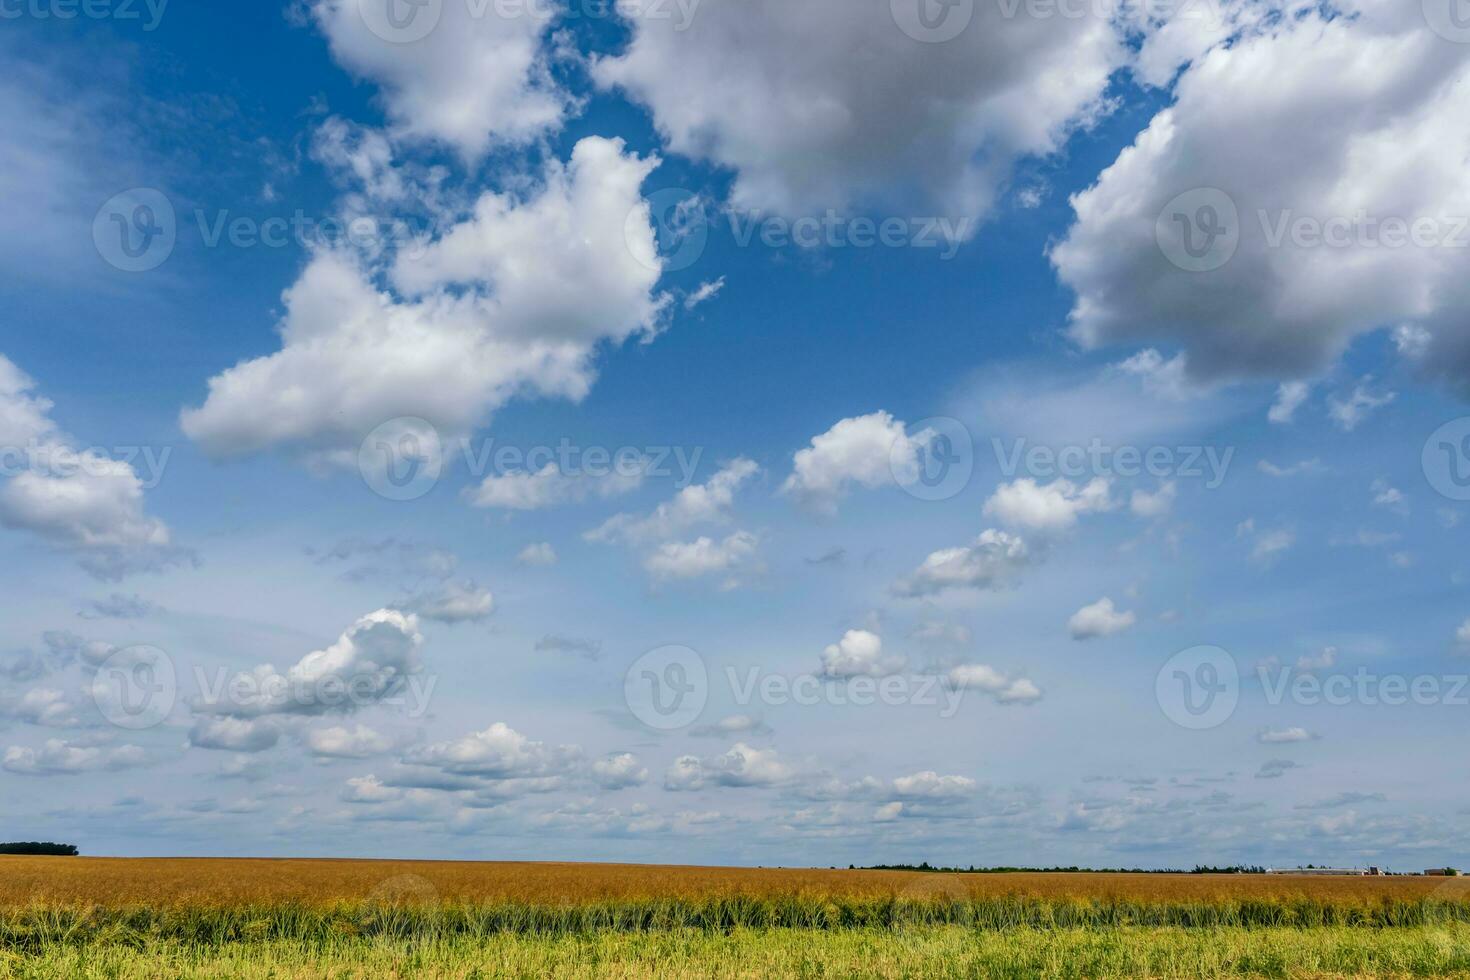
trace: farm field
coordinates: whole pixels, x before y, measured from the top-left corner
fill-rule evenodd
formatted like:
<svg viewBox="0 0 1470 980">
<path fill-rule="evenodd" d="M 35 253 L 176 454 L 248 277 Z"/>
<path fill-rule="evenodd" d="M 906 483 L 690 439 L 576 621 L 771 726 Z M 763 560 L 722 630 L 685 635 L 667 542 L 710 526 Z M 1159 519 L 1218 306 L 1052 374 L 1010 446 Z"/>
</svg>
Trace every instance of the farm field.
<svg viewBox="0 0 1470 980">
<path fill-rule="evenodd" d="M 988 874 L 455 862 L 0 857 L 0 976 L 337 976 L 954 976 L 1470 976 L 1470 886 L 1455 878 L 1311 878 L 1222 875 Z"/>
</svg>

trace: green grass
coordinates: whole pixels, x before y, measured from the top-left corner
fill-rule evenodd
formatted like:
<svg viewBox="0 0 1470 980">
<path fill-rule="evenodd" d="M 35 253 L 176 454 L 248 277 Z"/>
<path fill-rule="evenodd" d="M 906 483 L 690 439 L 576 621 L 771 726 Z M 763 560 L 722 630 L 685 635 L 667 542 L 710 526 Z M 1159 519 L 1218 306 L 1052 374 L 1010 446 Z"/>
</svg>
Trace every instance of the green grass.
<svg viewBox="0 0 1470 980">
<path fill-rule="evenodd" d="M 358 902 L 327 904 L 160 905 L 119 907 L 34 906 L 0 911 L 0 977 L 160 977 L 600 976 L 1009 977 L 1470 976 L 1470 903 L 1430 899 L 1181 901 L 1108 898 L 870 898 L 768 895 L 609 901 L 556 905 L 497 902 Z"/>
<path fill-rule="evenodd" d="M 48 942 L 25 953 L 0 951 L 0 976 L 23 978 L 82 977 L 114 978 L 231 977 L 251 978 L 360 977 L 873 977 L 1183 977 L 1470 976 L 1470 927 L 1462 924 L 1378 929 L 1356 927 L 1054 928 L 1019 927 L 993 931 L 956 926 L 913 926 L 900 929 L 859 928 L 819 932 L 797 929 L 682 930 L 544 935 L 506 933 L 426 939 L 395 939 L 386 935 L 247 940 L 219 945 L 160 939 L 141 943 Z"/>
<path fill-rule="evenodd" d="M 454 902 L 425 904 L 372 902 L 211 906 L 202 905 L 111 907 L 36 906 L 0 912 L 0 949 L 22 951 L 65 944 L 178 942 L 217 946 L 244 940 L 314 941 L 335 936 L 430 940 L 501 935 L 574 936 L 598 932 L 640 933 L 679 930 L 722 932 L 744 928 L 836 931 L 954 925 L 974 930 L 1166 927 L 1189 929 L 1244 927 L 1322 928 L 1326 927 L 1401 928 L 1470 922 L 1470 903 L 1429 899 L 1351 903 L 1310 899 L 1191 902 L 1088 898 L 1064 899 L 1016 898 L 947 899 L 740 896 L 703 899 L 665 899 L 593 902 L 562 905 Z"/>
</svg>

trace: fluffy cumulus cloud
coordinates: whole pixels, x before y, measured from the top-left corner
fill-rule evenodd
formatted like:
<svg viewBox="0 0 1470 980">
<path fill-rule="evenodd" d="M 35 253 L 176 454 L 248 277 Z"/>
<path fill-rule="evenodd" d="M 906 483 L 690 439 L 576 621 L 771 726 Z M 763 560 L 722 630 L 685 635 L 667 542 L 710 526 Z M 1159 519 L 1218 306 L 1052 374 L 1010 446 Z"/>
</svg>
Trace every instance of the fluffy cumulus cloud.
<svg viewBox="0 0 1470 980">
<path fill-rule="evenodd" d="M 1117 506 L 1111 497 L 1111 484 L 1106 478 L 1098 477 L 1082 486 L 1065 479 L 1058 479 L 1047 485 L 1039 485 L 1034 479 L 1024 478 L 1000 485 L 985 504 L 984 513 L 1008 525 L 1043 531 L 1057 531 L 1073 528 L 1081 515 L 1108 511 Z"/>
<path fill-rule="evenodd" d="M 1133 626 L 1136 621 L 1136 616 L 1132 611 L 1119 611 L 1111 598 L 1104 597 L 1096 602 L 1083 607 L 1071 616 L 1068 622 L 1069 633 L 1074 640 L 1086 640 L 1110 636 L 1121 632 Z"/>
<path fill-rule="evenodd" d="M 447 583 L 431 591 L 414 596 L 404 604 L 405 608 L 422 619 L 449 624 L 483 621 L 493 613 L 495 606 L 493 594 L 487 589 L 479 587 L 471 580 L 460 583 Z"/>
<path fill-rule="evenodd" d="M 568 98 L 551 80 L 540 43 L 553 13 L 547 5 L 519 4 L 516 16 L 499 16 L 493 6 L 457 2 L 404 5 L 408 18 L 388 18 L 395 5 L 362 3 L 357 0 L 314 0 L 310 9 L 314 22 L 327 38 L 334 58 L 351 72 L 378 84 L 393 134 L 403 138 L 436 140 L 451 146 L 468 159 L 476 159 L 498 143 L 524 143 L 559 125 L 568 106 Z"/>
<path fill-rule="evenodd" d="M 355 464 L 365 436 L 390 420 L 409 419 L 390 439 L 415 441 L 424 457 L 441 441 L 465 436 L 518 392 L 581 399 L 591 387 L 595 346 L 657 330 L 665 299 L 652 293 L 660 272 L 650 214 L 639 188 L 655 162 L 626 152 L 622 141 L 589 137 L 577 143 L 567 164 L 549 160 L 535 189 L 522 197 L 487 192 L 469 217 L 415 254 L 399 254 L 385 273 L 395 291 L 381 289 L 365 258 L 341 249 L 319 251 L 286 294 L 279 352 L 242 362 L 211 379 L 204 405 L 182 412 L 184 431 L 215 457 L 239 456 L 278 446 L 289 447 L 320 463 Z"/>
<path fill-rule="evenodd" d="M 694 484 L 681 488 L 672 499 L 661 504 L 649 515 L 618 514 L 584 535 L 587 541 L 604 543 L 621 542 L 635 545 L 664 540 L 698 526 L 727 523 L 731 517 L 731 512 L 737 493 L 761 472 L 759 466 L 749 459 L 738 458 L 722 466 L 705 484 Z"/>
<path fill-rule="evenodd" d="M 1288 17 L 1255 17 L 1232 42 L 1200 51 L 1178 80 L 1173 100 L 1074 204 L 1077 221 L 1051 255 L 1061 277 L 1077 294 L 1070 331 L 1082 345 L 1161 341 L 1187 350 L 1189 371 L 1201 378 L 1272 377 L 1294 380 L 1324 371 L 1356 336 L 1399 326 L 1400 351 L 1468 394 L 1470 292 L 1463 215 L 1470 215 L 1470 183 L 1463 166 L 1470 143 L 1459 109 L 1470 95 L 1470 48 L 1435 34 L 1421 5 L 1345 0 L 1326 5 L 1242 0 L 1226 8 L 1294 8 Z M 1288 421 L 1307 391 L 1284 387 L 1271 418 Z"/>
<path fill-rule="evenodd" d="M 460 738 L 431 744 L 413 750 L 405 756 L 405 762 L 438 770 L 449 775 L 502 780 L 565 776 L 581 759 L 581 750 L 574 745 L 552 746 L 519 733 L 504 723 L 496 722 L 487 728 Z"/>
<path fill-rule="evenodd" d="M 884 657 L 881 637 L 870 630 L 848 630 L 839 641 L 826 647 L 822 656 L 822 675 L 829 678 L 846 678 L 858 676 L 885 676 L 902 669 L 905 660 L 900 657 Z"/>
<path fill-rule="evenodd" d="M 474 507 L 522 511 L 540 510 L 595 498 L 609 498 L 634 491 L 642 485 L 645 471 L 641 465 L 632 467 L 626 472 L 613 472 L 600 476 L 566 474 L 554 463 L 547 462 L 540 470 L 488 475 L 477 487 L 466 489 L 465 496 Z"/>
<path fill-rule="evenodd" d="M 642 565 L 655 584 L 718 577 L 724 589 L 737 588 L 762 570 L 759 558 L 759 535 L 741 529 L 722 536 L 700 535 L 691 540 L 679 537 L 694 528 L 731 523 L 737 493 L 760 473 L 759 465 L 748 459 L 738 458 L 724 465 L 705 483 L 685 486 L 647 515 L 619 513 L 584 534 L 583 539 L 593 543 L 622 544 L 642 553 Z"/>
<path fill-rule="evenodd" d="M 54 688 L 40 687 L 16 694 L 0 693 L 0 719 L 10 718 L 25 723 L 50 728 L 72 728 L 81 727 L 82 723 L 76 707 L 68 698 L 65 692 Z"/>
<path fill-rule="evenodd" d="M 664 788 L 672 791 L 704 789 L 708 786 L 739 787 L 771 787 L 787 782 L 797 774 L 796 768 L 781 758 L 775 749 L 760 749 L 739 741 L 725 754 L 707 758 L 689 755 L 678 757 L 664 774 Z"/>
<path fill-rule="evenodd" d="M 109 747 L 49 738 L 40 748 L 13 746 L 7 748 L 0 762 L 0 766 L 11 772 L 28 775 L 61 775 L 132 768 L 146 764 L 147 756 L 143 749 L 135 745 Z"/>
<path fill-rule="evenodd" d="M 746 575 L 756 570 L 759 541 L 758 536 L 746 531 L 738 531 L 720 540 L 702 536 L 691 541 L 664 542 L 644 559 L 644 567 L 655 581 L 673 581 L 697 579 L 712 576 L 721 576 L 725 588 L 739 587 Z"/>
<path fill-rule="evenodd" d="M 131 464 L 92 450 L 77 450 L 48 417 L 52 403 L 36 394 L 34 382 L 10 361 L 0 354 L 0 446 L 9 467 L 22 466 L 0 489 L 0 525 L 32 533 L 76 557 L 83 567 L 102 580 L 116 580 L 132 572 L 160 569 L 189 559 L 188 553 L 173 544 L 169 527 L 144 511 L 145 481 Z"/>
<path fill-rule="evenodd" d="M 796 452 L 793 461 L 793 472 L 782 485 L 781 491 L 820 513 L 835 513 L 839 502 L 852 485 L 867 488 L 912 484 L 919 478 L 923 452 L 936 433 L 928 429 L 910 436 L 904 423 L 886 412 L 881 411 L 868 415 L 844 419 L 811 440 L 810 446 Z"/>
<path fill-rule="evenodd" d="M 946 678 L 951 687 L 957 690 L 974 690 L 982 692 L 1002 704 L 1029 704 L 1040 700 L 1044 694 L 1035 683 L 1025 678 L 1013 678 L 987 665 L 981 664 L 962 664 L 951 668 Z"/>
<path fill-rule="evenodd" d="M 306 737 L 306 744 L 313 754 L 321 757 L 359 759 L 380 755 L 393 748 L 393 739 L 371 728 L 360 724 L 352 727 L 336 726 L 309 731 Z"/>
<path fill-rule="evenodd" d="M 230 748 L 229 742 L 240 741 L 256 750 L 274 728 L 263 724 L 247 731 L 247 726 L 226 724 L 226 719 L 243 722 L 277 716 L 346 713 L 385 701 L 401 692 L 409 677 L 423 670 L 418 616 L 397 610 L 381 609 L 359 619 L 329 646 L 309 653 L 283 674 L 269 663 L 233 677 L 216 689 L 205 689 L 192 706 L 203 717 L 195 729 L 213 748 Z"/>
<path fill-rule="evenodd" d="M 930 598 L 952 593 L 1000 590 L 1009 587 L 1032 559 L 1026 541 L 1015 535 L 994 529 L 987 529 L 970 545 L 932 552 L 914 572 L 894 584 L 893 591 L 897 596 L 910 598 Z"/>
<path fill-rule="evenodd" d="M 594 761 L 591 766 L 591 773 L 596 783 L 603 789 L 619 789 L 639 785 L 647 781 L 649 771 L 642 766 L 637 756 L 631 753 L 617 753 Z"/>
<path fill-rule="evenodd" d="M 673 151 L 734 169 L 733 201 L 737 206 L 797 215 L 873 201 L 918 200 L 952 215 L 980 215 L 987 210 L 1018 156 L 1052 152 L 1079 121 L 1089 118 L 1124 53 L 1108 17 L 1046 17 L 1006 16 L 1003 4 L 955 4 L 939 27 L 950 39 L 927 44 L 918 2 L 854 4 L 845 0 L 791 3 L 786 0 L 705 0 L 687 24 L 673 17 L 635 17 L 632 42 L 623 54 L 594 63 L 594 78 L 649 106 L 660 131 Z"/>
</svg>

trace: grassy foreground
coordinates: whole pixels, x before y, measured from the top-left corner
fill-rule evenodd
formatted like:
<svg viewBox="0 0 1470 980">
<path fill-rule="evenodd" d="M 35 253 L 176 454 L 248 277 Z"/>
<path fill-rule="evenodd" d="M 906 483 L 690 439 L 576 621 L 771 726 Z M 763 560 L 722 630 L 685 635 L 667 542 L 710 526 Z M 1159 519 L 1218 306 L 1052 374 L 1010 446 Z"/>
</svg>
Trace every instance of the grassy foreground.
<svg viewBox="0 0 1470 980">
<path fill-rule="evenodd" d="M 454 977 L 872 977 L 1227 977 L 1470 976 L 1470 926 L 1451 925 L 1381 930 L 1357 928 L 1224 928 L 1012 929 L 996 932 L 952 926 L 814 932 L 788 929 L 738 929 L 725 934 L 691 930 L 551 936 L 501 935 L 420 942 L 341 937 L 315 941 L 246 941 L 213 947 L 163 940 L 143 946 L 54 944 L 24 954 L 0 952 L 0 976 L 23 978 L 82 977 L 134 978 L 183 977 L 299 978 Z"/>
<path fill-rule="evenodd" d="M 1052 874 L 963 875 L 794 869 L 740 869 L 369 861 L 145 860 L 0 857 L 0 978 L 19 977 L 542 977 L 1215 977 L 1470 976 L 1470 884 L 1461 879 L 1318 879 L 1257 876 Z"/>
</svg>

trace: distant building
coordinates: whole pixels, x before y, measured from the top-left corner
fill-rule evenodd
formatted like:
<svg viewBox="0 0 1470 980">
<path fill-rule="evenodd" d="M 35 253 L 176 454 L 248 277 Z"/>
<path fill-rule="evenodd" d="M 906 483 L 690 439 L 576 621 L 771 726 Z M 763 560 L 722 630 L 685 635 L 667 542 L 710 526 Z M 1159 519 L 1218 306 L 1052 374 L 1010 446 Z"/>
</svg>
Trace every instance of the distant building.
<svg viewBox="0 0 1470 980">
<path fill-rule="evenodd" d="M 1432 869 L 1427 869 L 1423 872 L 1425 876 L 1458 876 L 1459 872 L 1455 869 L 1451 868 L 1436 868 Z"/>
<path fill-rule="evenodd" d="M 1368 876 L 1380 873 L 1376 868 L 1368 869 L 1296 868 L 1294 869 L 1267 869 L 1266 873 L 1273 875 L 1326 876 Z"/>
</svg>

